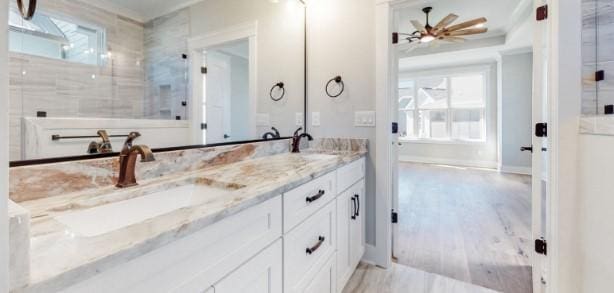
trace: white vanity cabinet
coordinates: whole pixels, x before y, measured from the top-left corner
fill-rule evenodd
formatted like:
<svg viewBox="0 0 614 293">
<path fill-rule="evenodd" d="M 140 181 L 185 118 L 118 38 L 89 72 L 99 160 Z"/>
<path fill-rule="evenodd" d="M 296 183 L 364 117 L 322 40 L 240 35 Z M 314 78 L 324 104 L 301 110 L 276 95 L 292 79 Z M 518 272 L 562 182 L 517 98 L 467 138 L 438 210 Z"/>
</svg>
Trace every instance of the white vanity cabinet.
<svg viewBox="0 0 614 293">
<path fill-rule="evenodd" d="M 297 292 L 336 293 L 342 290 L 364 253 L 365 159 L 360 159 L 275 197 L 205 227 L 201 230 L 126 262 L 108 269 L 61 291 L 66 292 L 154 292 L 236 293 L 241 292 L 292 293 Z"/>
<path fill-rule="evenodd" d="M 236 270 L 212 286 L 213 291 L 210 293 L 242 293 L 246 292 L 257 293 L 283 293 L 282 283 L 282 256 L 281 252 L 282 246 L 282 240 L 280 239 Z"/>
</svg>

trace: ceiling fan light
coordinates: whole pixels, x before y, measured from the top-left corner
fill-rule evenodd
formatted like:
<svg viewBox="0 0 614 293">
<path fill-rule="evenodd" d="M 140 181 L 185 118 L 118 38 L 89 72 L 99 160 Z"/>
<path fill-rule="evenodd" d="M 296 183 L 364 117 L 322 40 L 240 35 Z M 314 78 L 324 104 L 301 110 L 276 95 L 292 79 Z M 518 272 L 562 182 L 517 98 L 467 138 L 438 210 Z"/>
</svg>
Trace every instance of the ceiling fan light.
<svg viewBox="0 0 614 293">
<path fill-rule="evenodd" d="M 435 37 L 431 35 L 425 35 L 421 37 L 420 40 L 421 43 L 428 43 L 436 39 L 435 38 Z"/>
</svg>

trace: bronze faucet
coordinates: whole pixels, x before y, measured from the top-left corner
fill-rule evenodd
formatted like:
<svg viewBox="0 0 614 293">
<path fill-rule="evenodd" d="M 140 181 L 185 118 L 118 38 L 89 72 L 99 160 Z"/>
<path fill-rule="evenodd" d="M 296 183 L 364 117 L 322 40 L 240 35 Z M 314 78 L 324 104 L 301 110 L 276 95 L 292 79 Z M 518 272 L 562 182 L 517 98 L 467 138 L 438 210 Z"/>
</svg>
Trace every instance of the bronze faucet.
<svg viewBox="0 0 614 293">
<path fill-rule="evenodd" d="M 93 141 L 89 144 L 88 149 L 88 154 L 106 153 L 110 153 L 113 152 L 111 143 L 108 135 L 106 131 L 104 130 L 98 130 L 97 133 L 99 137 L 100 135 L 101 141 L 100 143 Z"/>
<path fill-rule="evenodd" d="M 141 136 L 139 132 L 131 132 L 125 142 L 119 158 L 119 178 L 116 187 L 123 188 L 137 185 L 135 174 L 136 160 L 139 153 L 141 156 L 141 162 L 147 162 L 156 161 L 150 148 L 144 145 L 132 145 L 133 140 Z"/>
<path fill-rule="evenodd" d="M 302 126 L 301 128 L 298 128 L 294 133 L 292 140 L 292 153 L 299 153 L 300 151 L 300 142 L 302 137 L 307 137 L 309 141 L 312 141 L 313 139 L 311 135 L 305 132 L 304 132 L 301 134 L 298 133 L 302 130 Z"/>
</svg>

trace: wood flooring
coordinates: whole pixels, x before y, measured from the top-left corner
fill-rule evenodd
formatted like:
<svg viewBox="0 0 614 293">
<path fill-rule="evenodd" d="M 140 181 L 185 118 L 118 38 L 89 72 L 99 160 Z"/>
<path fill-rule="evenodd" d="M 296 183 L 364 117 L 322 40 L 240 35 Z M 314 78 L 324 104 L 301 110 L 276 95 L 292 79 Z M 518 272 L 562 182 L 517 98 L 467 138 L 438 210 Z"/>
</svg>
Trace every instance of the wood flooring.
<svg viewBox="0 0 614 293">
<path fill-rule="evenodd" d="M 434 274 L 429 273 L 398 264 L 394 264 L 390 269 L 386 270 L 365 263 L 361 263 L 356 270 L 344 288 L 343 293 L 497 293 L 495 291 L 449 278 Z"/>
<path fill-rule="evenodd" d="M 417 269 L 503 292 L 510 293 L 532 293 L 530 260 L 531 246 L 531 185 L 529 176 L 508 174 L 502 174 L 495 171 L 423 164 L 401 163 L 399 167 L 399 232 L 395 254 L 397 263 Z"/>
</svg>

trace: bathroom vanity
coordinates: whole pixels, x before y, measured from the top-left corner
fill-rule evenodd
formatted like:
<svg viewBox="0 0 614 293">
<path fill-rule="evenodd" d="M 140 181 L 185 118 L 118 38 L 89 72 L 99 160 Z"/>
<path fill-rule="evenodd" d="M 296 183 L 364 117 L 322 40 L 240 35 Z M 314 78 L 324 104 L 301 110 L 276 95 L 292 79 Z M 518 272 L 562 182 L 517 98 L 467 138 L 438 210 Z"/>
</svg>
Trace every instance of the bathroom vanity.
<svg viewBox="0 0 614 293">
<path fill-rule="evenodd" d="M 212 150 L 190 150 L 160 155 L 155 163 L 139 163 L 140 186 L 124 189 L 102 186 L 25 200 L 25 193 L 20 197 L 18 181 L 12 184 L 16 206 L 29 213 L 30 223 L 15 231 L 28 230 L 31 240 L 29 278 L 12 290 L 19 292 L 340 292 L 358 264 L 364 252 L 365 155 L 366 145 L 345 150 L 312 148 L 297 154 L 288 152 L 288 140 L 216 148 Z M 105 162 L 85 161 L 14 169 L 15 177 L 49 168 L 57 171 L 77 168 L 86 172 L 95 166 L 104 166 Z M 170 162 L 184 164 L 185 170 L 164 171 Z M 198 151 L 201 158 L 206 158 L 209 166 L 189 159 Z M 24 257 L 23 250 L 13 247 L 13 257 Z"/>
</svg>

